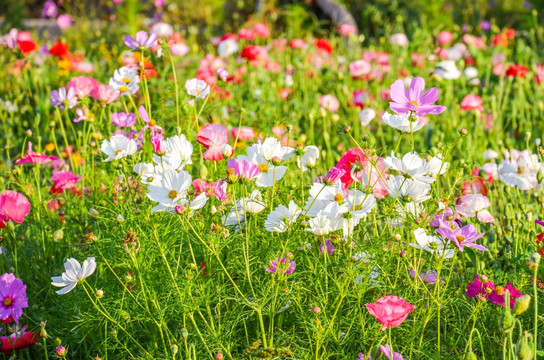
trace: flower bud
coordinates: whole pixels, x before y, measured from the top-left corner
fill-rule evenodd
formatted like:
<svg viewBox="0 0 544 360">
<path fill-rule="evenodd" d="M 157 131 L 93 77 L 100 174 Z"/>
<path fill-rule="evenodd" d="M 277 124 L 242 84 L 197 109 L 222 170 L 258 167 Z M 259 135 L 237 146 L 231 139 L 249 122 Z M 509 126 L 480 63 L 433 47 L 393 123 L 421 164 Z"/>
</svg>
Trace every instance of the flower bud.
<svg viewBox="0 0 544 360">
<path fill-rule="evenodd" d="M 506 310 L 501 317 L 501 325 L 505 333 L 508 333 L 512 331 L 514 326 L 514 319 L 510 311 L 509 310 L 508 306 L 506 306 L 507 308 Z"/>
<path fill-rule="evenodd" d="M 468 130 L 464 128 L 463 128 L 459 131 L 462 136 L 466 136 L 468 134 Z"/>
<path fill-rule="evenodd" d="M 62 342 L 60 338 L 56 338 L 55 341 L 55 345 L 58 346 L 56 347 L 61 346 Z"/>
<path fill-rule="evenodd" d="M 477 360 L 477 358 L 475 354 L 473 354 L 475 353 L 471 351 L 469 352 L 468 352 L 464 358 L 464 360 Z"/>
<path fill-rule="evenodd" d="M 179 349 L 179 347 L 175 344 L 174 343 L 171 347 L 171 351 L 173 355 L 176 355 L 178 353 Z"/>
<path fill-rule="evenodd" d="M 125 221 L 124 217 L 120 214 L 119 213 L 116 219 L 117 222 L 121 222 Z"/>
<path fill-rule="evenodd" d="M 535 264 L 536 266 L 540 266 L 539 265 L 541 259 L 541 255 L 537 252 L 538 253 L 534 253 L 531 257 L 531 259 Z"/>
<path fill-rule="evenodd" d="M 90 208 L 88 212 L 91 217 L 96 218 L 99 216 L 99 212 L 95 209 L 94 208 Z"/>
<path fill-rule="evenodd" d="M 188 335 L 188 332 L 186 328 L 182 328 L 181 333 L 183 338 L 186 339 L 187 339 Z"/>
<path fill-rule="evenodd" d="M 226 143 L 223 147 L 222 153 L 225 158 L 230 158 L 232 157 L 234 153 L 234 149 L 231 145 L 227 144 Z"/>
<path fill-rule="evenodd" d="M 102 298 L 104 295 L 104 291 L 100 289 L 96 290 L 96 295 L 98 298 Z"/>
<path fill-rule="evenodd" d="M 58 355 L 56 356 L 63 357 L 66 355 L 66 348 L 62 346 L 58 346 L 56 349 L 56 353 Z"/>
<path fill-rule="evenodd" d="M 316 314 L 317 314 L 321 312 L 321 309 L 319 307 L 315 307 L 311 310 Z"/>
<path fill-rule="evenodd" d="M 514 306 L 513 310 L 515 315 L 520 315 L 526 311 L 530 305 L 531 297 L 530 295 L 523 295 L 517 299 Z"/>
<path fill-rule="evenodd" d="M 223 359 L 223 354 L 219 352 L 219 354 L 218 352 L 215 356 L 215 359 Z"/>
<path fill-rule="evenodd" d="M 400 252 L 399 255 L 401 258 L 405 257 L 407 253 L 404 249 L 403 251 Z"/>
</svg>

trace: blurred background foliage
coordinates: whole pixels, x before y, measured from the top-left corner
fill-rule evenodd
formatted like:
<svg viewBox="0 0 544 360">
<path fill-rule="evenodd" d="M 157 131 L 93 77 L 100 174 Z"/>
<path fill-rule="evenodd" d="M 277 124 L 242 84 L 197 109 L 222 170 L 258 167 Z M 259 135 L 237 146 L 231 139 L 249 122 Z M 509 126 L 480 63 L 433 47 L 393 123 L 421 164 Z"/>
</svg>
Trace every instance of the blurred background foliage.
<svg viewBox="0 0 544 360">
<path fill-rule="evenodd" d="M 418 26 L 437 30 L 467 27 L 471 30 L 478 29 L 481 21 L 488 20 L 500 28 L 511 27 L 518 29 L 534 28 L 535 20 L 541 23 L 544 19 L 538 11 L 544 8 L 544 0 L 521 1 L 517 0 L 447 0 L 336 0 L 348 8 L 357 21 L 361 33 L 370 36 L 379 36 L 390 31 L 408 31 L 413 27 Z M 316 31 L 320 28 L 333 31 L 336 27 L 317 9 L 312 0 L 169 0 L 162 16 L 165 21 L 187 27 L 191 26 L 216 28 L 217 33 L 230 30 L 235 31 L 253 18 L 264 18 L 267 22 L 275 24 L 275 29 L 280 31 L 292 27 Z M 138 14 L 151 18 L 156 15 L 153 0 L 144 0 L 136 1 L 124 0 L 119 4 L 114 4 L 112 0 L 59 0 L 60 7 L 75 18 L 105 20 L 110 19 L 113 14 L 119 22 L 131 21 Z M 22 28 L 24 18 L 39 18 L 45 0 L 0 0 L 0 9 L 7 9 L 0 16 L 3 32 L 12 27 Z"/>
</svg>

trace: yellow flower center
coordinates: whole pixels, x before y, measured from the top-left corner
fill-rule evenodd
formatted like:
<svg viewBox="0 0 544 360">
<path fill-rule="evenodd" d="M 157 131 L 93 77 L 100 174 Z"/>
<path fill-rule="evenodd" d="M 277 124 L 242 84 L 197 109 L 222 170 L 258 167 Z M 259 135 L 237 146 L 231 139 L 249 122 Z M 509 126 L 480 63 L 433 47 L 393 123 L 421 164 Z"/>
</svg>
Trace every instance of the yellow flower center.
<svg viewBox="0 0 544 360">
<path fill-rule="evenodd" d="M 521 174 L 520 175 L 524 173 L 524 167 L 520 166 L 519 168 L 518 166 L 517 174 Z"/>
<path fill-rule="evenodd" d="M 409 102 L 409 104 L 417 106 L 419 106 L 418 102 L 414 100 L 413 100 Z"/>
<path fill-rule="evenodd" d="M 502 286 L 496 286 L 495 290 L 495 294 L 496 293 L 499 295 L 503 295 L 504 293 L 504 287 Z"/>
<path fill-rule="evenodd" d="M 121 92 L 126 92 L 128 90 L 126 86 L 121 86 L 120 89 Z"/>
<path fill-rule="evenodd" d="M 201 91 L 200 89 L 196 89 L 197 96 L 198 95 L 200 95 Z"/>
<path fill-rule="evenodd" d="M 267 172 L 268 170 L 268 165 L 266 164 L 259 164 L 258 168 L 260 172 Z"/>
<path fill-rule="evenodd" d="M 176 198 L 178 194 L 176 190 L 172 190 L 168 193 L 168 197 L 171 199 L 175 199 Z"/>
<path fill-rule="evenodd" d="M 129 84 L 130 83 L 130 79 L 126 77 L 121 80 L 126 84 Z"/>
<path fill-rule="evenodd" d="M 334 199 L 336 202 L 340 202 L 344 199 L 343 198 L 342 194 L 338 193 L 337 193 L 334 198 Z"/>
<path fill-rule="evenodd" d="M 461 235 L 457 235 L 456 237 L 457 241 L 462 242 L 465 240 L 465 237 Z"/>
<path fill-rule="evenodd" d="M 4 306 L 10 306 L 12 303 L 13 302 L 11 298 L 7 297 L 6 297 L 3 302 Z"/>
<path fill-rule="evenodd" d="M 117 156 L 123 151 L 120 149 L 116 151 L 115 154 Z"/>
<path fill-rule="evenodd" d="M 149 126 L 154 127 L 156 125 L 156 121 L 154 119 L 150 119 L 149 124 Z"/>
</svg>

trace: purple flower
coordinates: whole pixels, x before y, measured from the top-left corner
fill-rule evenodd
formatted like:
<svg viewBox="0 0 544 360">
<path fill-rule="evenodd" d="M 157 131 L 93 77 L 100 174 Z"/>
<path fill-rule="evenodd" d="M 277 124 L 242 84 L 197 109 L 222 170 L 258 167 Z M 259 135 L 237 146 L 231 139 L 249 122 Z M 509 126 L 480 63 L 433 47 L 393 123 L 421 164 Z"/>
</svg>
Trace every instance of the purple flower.
<svg viewBox="0 0 544 360">
<path fill-rule="evenodd" d="M 58 12 L 58 8 L 54 1 L 50 0 L 47 0 L 44 4 L 41 16 L 43 18 L 54 18 L 56 17 Z"/>
<path fill-rule="evenodd" d="M 296 263 L 285 258 L 283 258 L 279 257 L 274 260 L 270 260 L 269 262 L 271 266 L 270 268 L 265 268 L 266 272 L 270 273 L 274 273 L 277 271 L 282 271 L 283 274 L 291 274 L 295 271 Z"/>
<path fill-rule="evenodd" d="M 459 215 L 456 211 L 455 214 L 451 208 L 446 208 L 443 212 L 438 214 L 434 216 L 432 223 L 431 221 L 431 226 L 435 227 L 439 227 L 440 225 L 440 221 L 442 221 L 451 226 L 461 226 L 461 220 L 459 219 Z"/>
<path fill-rule="evenodd" d="M 111 115 L 112 123 L 118 127 L 130 127 L 136 124 L 136 118 L 134 114 L 130 113 L 121 112 L 119 113 L 114 113 Z"/>
<path fill-rule="evenodd" d="M 58 90 L 52 90 L 51 95 L 50 101 L 52 105 L 64 110 L 66 108 L 72 108 L 76 106 L 78 101 L 76 95 L 76 89 L 72 87 L 67 91 L 65 87 L 63 87 Z"/>
<path fill-rule="evenodd" d="M 510 305 L 512 309 L 515 303 L 515 299 L 521 296 L 520 291 L 513 286 L 511 282 L 504 286 L 496 286 L 486 275 L 475 275 L 475 282 L 468 282 L 466 294 L 465 295 L 469 297 L 478 298 L 484 300 L 488 300 L 493 303 L 501 306 L 505 306 L 505 291 L 508 291 L 510 295 Z"/>
<path fill-rule="evenodd" d="M 380 348 L 381 351 L 389 360 L 404 360 L 401 354 L 396 352 L 393 352 L 393 358 L 391 359 L 391 352 L 390 345 L 388 344 L 384 345 L 381 345 Z"/>
<path fill-rule="evenodd" d="M 152 144 L 154 151 L 157 155 L 164 155 L 166 152 L 165 143 L 164 138 L 162 134 L 158 132 L 153 132 L 150 138 L 150 141 Z"/>
<path fill-rule="evenodd" d="M 133 50 L 142 50 L 146 48 L 151 48 L 157 44 L 158 36 L 153 33 L 150 35 L 145 31 L 138 31 L 135 38 L 130 35 L 126 35 L 124 38 L 124 42 L 127 47 Z"/>
<path fill-rule="evenodd" d="M 484 236 L 484 233 L 479 233 L 474 226 L 470 224 L 462 227 L 452 227 L 448 224 L 440 220 L 440 227 L 435 231 L 445 238 L 455 243 L 459 248 L 461 252 L 464 250 L 464 247 L 472 248 L 484 251 L 488 251 L 488 249 L 481 245 L 475 244 L 474 242 Z"/>
<path fill-rule="evenodd" d="M 256 177 L 259 173 L 259 169 L 258 165 L 248 161 L 244 160 L 239 160 L 232 158 L 227 162 L 227 169 L 234 169 L 234 175 L 243 180 L 250 180 Z"/>
<path fill-rule="evenodd" d="M 485 20 L 483 20 L 480 25 L 482 30 L 485 31 L 489 31 L 491 29 L 491 25 L 489 21 Z"/>
<path fill-rule="evenodd" d="M 341 169 L 336 167 L 332 167 L 330 171 L 326 174 L 323 180 L 324 183 L 328 185 L 332 185 L 341 178 L 347 172 L 343 169 Z"/>
<path fill-rule="evenodd" d="M 321 243 L 319 248 L 322 254 L 324 254 L 324 249 L 326 246 L 326 250 L 329 255 L 332 255 L 334 251 L 335 247 L 330 239 L 327 239 L 323 244 L 323 242 Z"/>
<path fill-rule="evenodd" d="M 437 280 L 437 272 L 434 270 L 428 270 L 427 272 L 423 273 L 419 273 L 418 278 L 419 279 L 430 284 L 435 284 Z M 410 269 L 409 272 L 412 277 L 416 277 L 415 275 L 415 271 L 412 269 Z M 439 281 L 444 282 L 442 279 Z"/>
<path fill-rule="evenodd" d="M 420 76 L 412 79 L 409 90 L 406 90 L 402 80 L 398 80 L 393 83 L 391 87 L 390 95 L 393 101 L 390 102 L 390 109 L 399 114 L 404 114 L 409 112 L 413 112 L 418 116 L 423 116 L 429 114 L 440 114 L 446 110 L 446 106 L 433 105 L 438 98 L 439 94 L 438 90 L 434 87 L 424 92 L 425 88 L 425 81 Z"/>
<path fill-rule="evenodd" d="M 16 278 L 12 273 L 4 273 L 0 278 L 0 320 L 7 320 L 11 317 L 16 323 L 19 323 L 19 319 L 22 315 L 23 309 L 28 307 L 28 301 L 26 293 L 26 287 L 21 280 Z"/>
</svg>

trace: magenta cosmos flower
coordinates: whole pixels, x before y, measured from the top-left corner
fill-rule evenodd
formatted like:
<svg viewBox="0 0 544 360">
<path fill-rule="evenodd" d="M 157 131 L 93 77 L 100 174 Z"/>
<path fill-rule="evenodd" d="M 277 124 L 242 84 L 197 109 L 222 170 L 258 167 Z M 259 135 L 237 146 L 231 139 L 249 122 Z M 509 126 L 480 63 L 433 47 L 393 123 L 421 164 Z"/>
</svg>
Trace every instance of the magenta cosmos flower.
<svg viewBox="0 0 544 360">
<path fill-rule="evenodd" d="M 26 287 L 21 280 L 16 278 L 12 273 L 6 273 L 0 276 L 0 319 L 4 321 L 14 319 L 12 320 L 19 324 L 19 319 L 23 313 L 23 308 L 28 307 L 28 301 L 26 293 Z"/>
<path fill-rule="evenodd" d="M 127 47 L 133 50 L 142 50 L 146 48 L 151 48 L 157 44 L 158 37 L 154 32 L 150 35 L 145 31 L 138 31 L 135 38 L 130 35 L 126 35 L 124 38 L 124 42 Z"/>
<path fill-rule="evenodd" d="M 369 303 L 365 304 L 370 314 L 373 316 L 383 325 L 381 329 L 384 331 L 389 327 L 398 327 L 403 323 L 409 314 L 415 310 L 415 306 L 409 303 L 401 297 L 395 296 L 386 296 L 377 300 L 376 303 Z"/>
<path fill-rule="evenodd" d="M 27 198 L 23 195 L 16 192 L 10 190 L 6 190 L 0 194 L 0 228 L 5 228 L 7 221 L 11 220 L 17 223 L 21 223 L 24 221 L 24 217 L 30 212 L 30 203 Z"/>
<path fill-rule="evenodd" d="M 452 227 L 448 224 L 439 219 L 440 227 L 435 231 L 445 238 L 455 243 L 458 247 L 462 253 L 465 247 L 472 248 L 484 251 L 488 251 L 488 249 L 481 245 L 473 243 L 477 240 L 484 236 L 484 233 L 479 233 L 474 226 L 470 224 L 462 227 Z"/>
<path fill-rule="evenodd" d="M 245 180 L 250 180 L 256 177 L 259 173 L 259 169 L 258 165 L 248 161 L 244 160 L 239 160 L 232 158 L 227 163 L 227 169 L 233 171 L 236 176 L 240 179 Z"/>
<path fill-rule="evenodd" d="M 437 89 L 433 87 L 425 92 L 425 81 L 420 76 L 412 79 L 409 90 L 406 89 L 402 80 L 396 80 L 391 86 L 390 96 L 393 101 L 390 102 L 390 109 L 399 114 L 404 114 L 409 112 L 413 112 L 418 116 L 423 116 L 429 114 L 440 114 L 446 110 L 446 106 L 433 105 L 436 101 L 438 99 L 439 93 Z"/>
<path fill-rule="evenodd" d="M 121 112 L 119 113 L 114 113 L 111 115 L 112 123 L 118 127 L 130 127 L 136 124 L 136 118 L 134 114 L 130 113 Z"/>
<path fill-rule="evenodd" d="M 265 268 L 266 272 L 271 273 L 282 272 L 280 273 L 287 274 L 292 274 L 294 271 L 296 267 L 296 263 L 295 261 L 291 261 L 286 258 L 279 257 L 274 260 L 270 260 L 269 263 L 272 266 L 269 268 Z"/>
<path fill-rule="evenodd" d="M 211 161 L 218 161 L 223 160 L 223 152 L 224 148 L 228 143 L 228 131 L 226 127 L 220 124 L 214 123 L 205 126 L 200 130 L 197 136 L 197 142 L 203 145 L 207 150 L 207 151 L 202 155 L 204 159 Z"/>
<path fill-rule="evenodd" d="M 52 161 L 55 161 L 60 160 L 58 157 L 50 155 L 40 154 L 34 153 L 32 150 L 32 143 L 30 142 L 29 141 L 27 151 L 27 155 L 20 158 L 20 159 L 16 160 L 16 164 L 29 164 L 27 163 L 36 164 L 41 164 L 48 163 Z"/>
<path fill-rule="evenodd" d="M 488 300 L 493 303 L 501 306 L 505 306 L 505 293 L 508 289 L 510 296 L 510 305 L 512 309 L 515 303 L 514 299 L 520 297 L 520 291 L 513 286 L 511 282 L 504 286 L 495 286 L 491 280 L 486 276 L 475 275 L 475 282 L 469 282 L 467 286 L 466 296 Z"/>
</svg>

